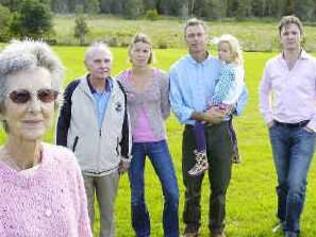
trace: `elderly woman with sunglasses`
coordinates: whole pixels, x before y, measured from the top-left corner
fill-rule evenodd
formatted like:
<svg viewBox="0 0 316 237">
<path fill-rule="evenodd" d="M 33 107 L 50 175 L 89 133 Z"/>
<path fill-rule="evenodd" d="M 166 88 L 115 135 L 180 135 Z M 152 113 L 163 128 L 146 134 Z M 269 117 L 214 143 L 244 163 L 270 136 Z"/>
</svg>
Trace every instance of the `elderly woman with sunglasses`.
<svg viewBox="0 0 316 237">
<path fill-rule="evenodd" d="M 84 186 L 80 170 L 73 153 L 65 148 L 44 143 L 42 139 L 45 133 L 52 123 L 54 112 L 58 107 L 59 103 L 58 98 L 63 72 L 62 64 L 45 43 L 28 40 L 24 41 L 14 41 L 0 53 L 0 114 L 6 134 L 6 141 L 0 149 L 0 236 L 43 236 L 48 237 L 55 236 L 78 236 L 83 237 L 92 236 L 90 228 Z"/>
</svg>

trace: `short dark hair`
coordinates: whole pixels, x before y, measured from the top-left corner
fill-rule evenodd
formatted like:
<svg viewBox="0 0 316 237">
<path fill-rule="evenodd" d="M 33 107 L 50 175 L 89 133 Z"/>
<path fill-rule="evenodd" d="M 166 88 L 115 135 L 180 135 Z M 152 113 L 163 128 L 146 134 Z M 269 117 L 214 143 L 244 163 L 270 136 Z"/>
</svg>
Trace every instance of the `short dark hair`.
<svg viewBox="0 0 316 237">
<path fill-rule="evenodd" d="M 184 27 L 184 36 L 186 33 L 186 31 L 188 27 L 200 25 L 204 28 L 205 32 L 209 31 L 208 30 L 208 28 L 206 24 L 203 20 L 200 20 L 196 18 L 193 18 L 189 19 L 186 23 Z"/>
<path fill-rule="evenodd" d="M 299 18 L 293 15 L 289 15 L 287 16 L 283 16 L 278 25 L 279 35 L 281 35 L 281 32 L 284 27 L 290 24 L 296 24 L 298 27 L 300 31 L 300 34 L 303 35 L 303 25 Z"/>
</svg>

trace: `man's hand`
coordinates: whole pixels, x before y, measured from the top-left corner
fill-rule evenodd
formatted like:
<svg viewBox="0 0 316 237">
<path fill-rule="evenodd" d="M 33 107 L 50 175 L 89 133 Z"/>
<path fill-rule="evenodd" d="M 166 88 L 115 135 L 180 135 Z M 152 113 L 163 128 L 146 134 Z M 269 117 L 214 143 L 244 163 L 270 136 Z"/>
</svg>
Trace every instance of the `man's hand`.
<svg viewBox="0 0 316 237">
<path fill-rule="evenodd" d="M 202 122 L 206 122 L 210 124 L 215 124 L 219 123 L 223 121 L 226 115 L 231 114 L 233 107 L 232 105 L 226 105 L 222 107 L 216 106 L 212 106 L 205 112 L 193 112 L 191 116 L 191 119 Z"/>
<path fill-rule="evenodd" d="M 211 124 L 215 124 L 219 123 L 223 121 L 225 116 L 230 113 L 230 112 L 232 108 L 231 106 L 227 106 L 226 108 L 221 108 L 214 106 L 213 105 L 210 109 L 205 112 L 205 121 Z"/>
<path fill-rule="evenodd" d="M 270 121 L 272 122 L 267 123 L 268 128 L 270 128 L 274 125 L 274 121 Z"/>
<path fill-rule="evenodd" d="M 120 163 L 119 164 L 118 171 L 120 175 L 122 175 L 126 172 L 127 172 L 130 166 L 130 160 L 121 159 Z"/>
<path fill-rule="evenodd" d="M 308 132 L 310 133 L 314 133 L 314 130 L 310 128 L 307 126 L 306 125 L 303 129 Z"/>
</svg>

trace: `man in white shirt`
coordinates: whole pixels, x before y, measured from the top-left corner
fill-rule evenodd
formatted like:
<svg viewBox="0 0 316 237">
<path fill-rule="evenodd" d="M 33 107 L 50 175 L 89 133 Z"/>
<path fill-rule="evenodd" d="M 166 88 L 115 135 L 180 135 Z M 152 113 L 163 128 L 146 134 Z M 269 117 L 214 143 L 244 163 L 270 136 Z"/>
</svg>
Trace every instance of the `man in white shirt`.
<svg viewBox="0 0 316 237">
<path fill-rule="evenodd" d="M 277 193 L 278 197 L 278 210 L 277 215 L 282 225 L 286 237 L 298 237 L 300 230 L 299 222 L 304 203 L 307 173 L 312 159 L 315 147 L 316 129 L 316 59 L 308 54 L 302 49 L 301 44 L 303 36 L 303 28 L 302 24 L 298 18 L 294 16 L 284 16 L 279 24 L 279 29 L 280 41 L 283 48 L 282 53 L 268 61 L 265 68 L 260 88 L 260 109 L 268 126 L 273 153 L 274 161 L 276 167 L 278 179 Z"/>
</svg>

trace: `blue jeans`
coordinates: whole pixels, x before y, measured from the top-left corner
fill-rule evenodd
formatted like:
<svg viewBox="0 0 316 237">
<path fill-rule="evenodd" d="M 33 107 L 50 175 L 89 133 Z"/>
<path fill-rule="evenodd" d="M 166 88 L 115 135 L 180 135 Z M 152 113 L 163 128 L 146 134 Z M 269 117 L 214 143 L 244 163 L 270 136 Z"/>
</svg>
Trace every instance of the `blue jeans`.
<svg viewBox="0 0 316 237">
<path fill-rule="evenodd" d="M 178 205 L 179 201 L 179 192 L 174 168 L 167 144 L 165 140 L 161 140 L 163 141 L 155 142 L 133 143 L 132 152 L 132 159 L 129 174 L 131 189 L 132 224 L 137 236 L 138 237 L 146 237 L 150 236 L 150 220 L 149 215 L 144 198 L 144 169 L 146 156 L 148 156 L 161 183 L 165 201 L 164 203 L 163 220 L 164 236 L 169 237 L 179 237 Z"/>
<path fill-rule="evenodd" d="M 305 198 L 306 182 L 307 175 L 313 155 L 315 147 L 315 141 L 316 133 L 309 132 L 300 127 L 294 128 L 287 127 L 276 124 L 270 128 L 270 137 L 278 179 L 277 193 L 278 197 L 278 211 L 277 216 L 283 223 L 284 231 L 300 233 L 300 229 L 299 224 L 300 216 L 302 212 Z"/>
</svg>

